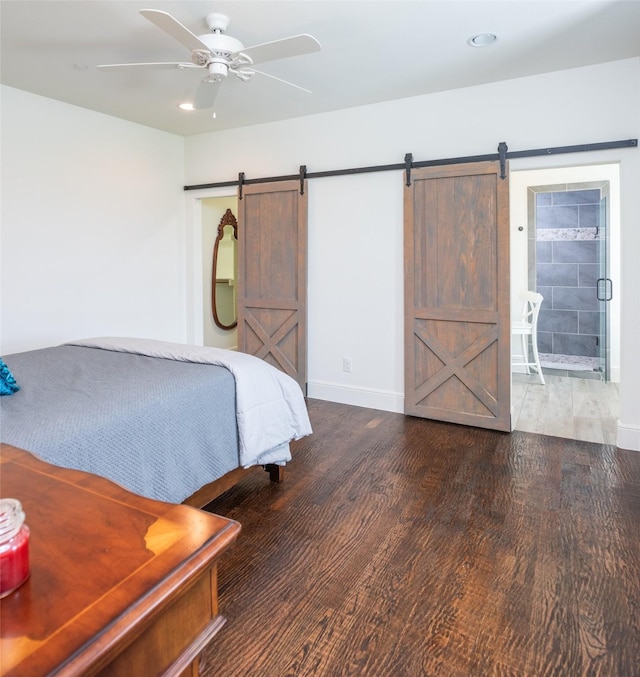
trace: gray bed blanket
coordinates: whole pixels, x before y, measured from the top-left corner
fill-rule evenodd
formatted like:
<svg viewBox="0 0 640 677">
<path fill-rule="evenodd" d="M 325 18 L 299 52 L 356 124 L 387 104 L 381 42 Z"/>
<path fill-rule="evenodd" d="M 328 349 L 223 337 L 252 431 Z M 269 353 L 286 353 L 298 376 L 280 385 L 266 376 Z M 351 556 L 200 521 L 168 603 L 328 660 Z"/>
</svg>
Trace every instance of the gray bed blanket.
<svg viewBox="0 0 640 677">
<path fill-rule="evenodd" d="M 135 337 L 97 337 L 74 341 L 68 344 L 200 364 L 207 364 L 225 367 L 234 375 L 236 389 L 236 421 L 238 426 L 239 456 L 240 465 L 246 468 L 257 464 L 280 463 L 290 460 L 289 442 L 311 434 L 312 430 L 302 390 L 293 378 L 256 356 L 236 351 Z"/>
<path fill-rule="evenodd" d="M 21 389 L 16 394 L 0 399 L 0 434 L 2 441 L 23 448 L 56 465 L 82 470 L 106 477 L 141 495 L 168 502 L 181 502 L 205 484 L 239 466 L 234 377 L 225 367 L 163 359 L 85 347 L 66 345 L 9 355 L 4 358 Z"/>
</svg>

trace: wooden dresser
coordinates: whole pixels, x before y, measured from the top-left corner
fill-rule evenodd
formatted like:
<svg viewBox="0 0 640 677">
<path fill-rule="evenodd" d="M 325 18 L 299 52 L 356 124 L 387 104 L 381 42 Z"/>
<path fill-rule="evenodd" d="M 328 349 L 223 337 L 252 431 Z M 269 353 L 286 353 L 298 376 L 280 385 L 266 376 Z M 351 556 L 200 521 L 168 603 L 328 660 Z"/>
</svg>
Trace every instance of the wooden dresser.
<svg viewBox="0 0 640 677">
<path fill-rule="evenodd" d="M 31 576 L 21 587 L 0 601 L 0 671 L 3 676 L 78 675 L 197 675 L 200 652 L 225 622 L 218 614 L 216 565 L 219 557 L 236 539 L 241 526 L 236 522 L 187 506 L 164 503 L 142 498 L 105 479 L 87 473 L 59 468 L 44 462 L 25 451 L 6 445 L 1 445 L 0 496 L 21 500 L 30 530 Z"/>
</svg>

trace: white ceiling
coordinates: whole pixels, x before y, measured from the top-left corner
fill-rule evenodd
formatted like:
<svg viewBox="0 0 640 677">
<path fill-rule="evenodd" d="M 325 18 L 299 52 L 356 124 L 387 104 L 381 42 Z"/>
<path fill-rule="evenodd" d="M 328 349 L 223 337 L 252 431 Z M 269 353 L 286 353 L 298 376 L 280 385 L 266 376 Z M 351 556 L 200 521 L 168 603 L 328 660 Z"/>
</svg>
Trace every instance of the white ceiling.
<svg viewBox="0 0 640 677">
<path fill-rule="evenodd" d="M 147 2 L 143 0 L 0 0 L 1 83 L 183 136 L 261 123 L 563 69 L 640 56 L 640 0 L 417 0 L 354 0 L 235 0 Z M 312 95 L 257 74 L 248 84 L 231 77 L 224 82 L 215 107 L 216 119 L 207 111 L 181 112 L 176 104 L 192 97 L 202 73 L 196 70 L 98 71 L 97 64 L 160 61 L 190 61 L 189 51 L 138 13 L 147 7 L 167 11 L 197 35 L 208 32 L 203 17 L 212 12 L 226 13 L 232 21 L 227 32 L 247 47 L 296 34 L 309 33 L 321 42 L 321 52 L 260 65 L 261 70 L 312 90 Z M 499 35 L 496 44 L 482 49 L 466 45 L 470 35 L 488 31 Z"/>
</svg>

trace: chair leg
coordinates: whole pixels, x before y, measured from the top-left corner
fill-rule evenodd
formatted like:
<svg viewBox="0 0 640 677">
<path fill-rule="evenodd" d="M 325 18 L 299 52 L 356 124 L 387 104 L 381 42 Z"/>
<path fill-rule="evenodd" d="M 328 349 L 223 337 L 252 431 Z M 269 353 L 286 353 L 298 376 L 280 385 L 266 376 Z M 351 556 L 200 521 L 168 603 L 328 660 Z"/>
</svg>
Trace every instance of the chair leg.
<svg viewBox="0 0 640 677">
<path fill-rule="evenodd" d="M 532 345 L 533 355 L 536 367 L 541 384 L 545 386 L 545 382 L 540 363 L 537 344 L 537 332 L 533 331 L 532 334 Z"/>
<path fill-rule="evenodd" d="M 528 375 L 531 373 L 529 365 L 528 341 L 528 334 L 521 334 L 522 349 L 523 353 L 523 358 L 526 368 L 526 372 Z"/>
</svg>

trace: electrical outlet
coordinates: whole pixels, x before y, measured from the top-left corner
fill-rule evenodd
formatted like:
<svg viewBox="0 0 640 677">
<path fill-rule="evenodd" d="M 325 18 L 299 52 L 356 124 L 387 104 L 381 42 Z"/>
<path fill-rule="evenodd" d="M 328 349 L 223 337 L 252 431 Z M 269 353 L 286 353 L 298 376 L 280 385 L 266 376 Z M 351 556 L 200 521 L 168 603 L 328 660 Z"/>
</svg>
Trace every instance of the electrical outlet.
<svg viewBox="0 0 640 677">
<path fill-rule="evenodd" d="M 346 372 L 352 372 L 352 359 L 350 358 L 345 357 L 344 359 L 343 357 L 343 371 Z"/>
</svg>

